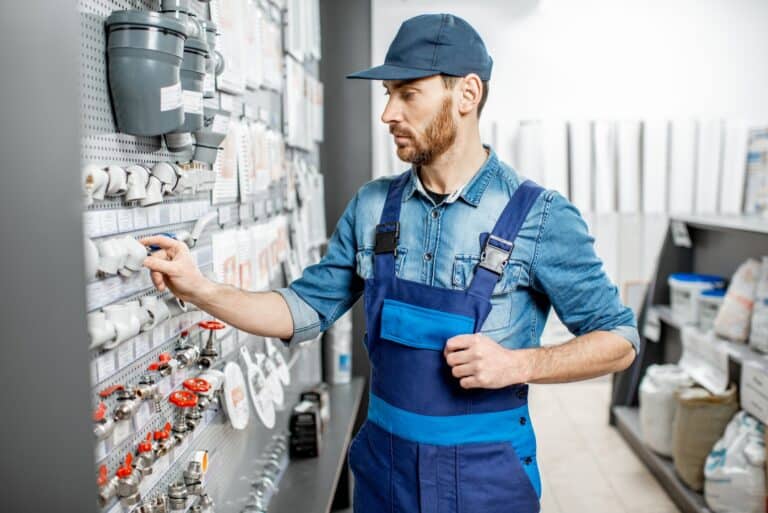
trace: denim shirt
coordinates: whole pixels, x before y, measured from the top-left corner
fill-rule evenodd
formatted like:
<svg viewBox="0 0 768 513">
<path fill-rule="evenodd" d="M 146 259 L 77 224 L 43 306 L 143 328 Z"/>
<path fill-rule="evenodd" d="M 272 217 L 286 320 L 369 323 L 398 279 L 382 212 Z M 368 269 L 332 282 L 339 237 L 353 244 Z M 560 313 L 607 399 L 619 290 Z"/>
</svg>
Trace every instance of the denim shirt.
<svg viewBox="0 0 768 513">
<path fill-rule="evenodd" d="M 571 332 L 577 336 L 598 330 L 614 332 L 628 340 L 638 352 L 640 343 L 633 312 L 621 303 L 617 287 L 611 282 L 594 250 L 594 240 L 578 210 L 556 191 L 546 191 L 539 196 L 520 230 L 510 259 L 493 291 L 491 311 L 482 328 L 483 333 L 509 349 L 537 347 L 551 306 Z M 460 191 L 438 205 L 426 194 L 414 168 L 403 193 L 395 271 L 400 278 L 439 287 L 462 290 L 468 287 L 481 254 L 480 235 L 489 232 L 521 181 L 517 173 L 499 160 L 491 149 L 484 165 Z M 329 242 L 326 254 L 319 263 L 306 268 L 301 277 L 278 291 L 286 300 L 293 319 L 294 333 L 289 343 L 315 338 L 351 307 L 363 293 L 364 281 L 374 273 L 374 235 L 392 177 L 384 177 L 365 184 L 350 201 Z"/>
</svg>

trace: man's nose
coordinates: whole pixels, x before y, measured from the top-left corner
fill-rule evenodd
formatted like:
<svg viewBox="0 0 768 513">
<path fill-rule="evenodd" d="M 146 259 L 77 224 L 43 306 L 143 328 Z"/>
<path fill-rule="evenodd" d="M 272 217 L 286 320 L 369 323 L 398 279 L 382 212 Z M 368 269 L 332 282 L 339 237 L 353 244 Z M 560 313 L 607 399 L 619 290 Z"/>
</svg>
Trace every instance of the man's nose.
<svg viewBox="0 0 768 513">
<path fill-rule="evenodd" d="M 394 122 L 398 122 L 402 121 L 402 114 L 397 102 L 390 96 L 386 106 L 381 116 L 381 121 L 386 124 L 390 124 Z"/>
</svg>

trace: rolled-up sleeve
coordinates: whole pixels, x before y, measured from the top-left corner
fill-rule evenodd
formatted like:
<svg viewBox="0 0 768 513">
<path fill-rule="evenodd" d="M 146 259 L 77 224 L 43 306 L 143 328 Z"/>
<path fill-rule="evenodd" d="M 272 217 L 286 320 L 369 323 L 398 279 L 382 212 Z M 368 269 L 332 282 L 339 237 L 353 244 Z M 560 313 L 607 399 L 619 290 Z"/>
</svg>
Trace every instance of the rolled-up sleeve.
<svg viewBox="0 0 768 513">
<path fill-rule="evenodd" d="M 605 272 L 602 262 L 594 250 L 594 238 L 589 234 L 587 226 L 577 209 L 561 195 L 554 193 L 547 201 L 542 219 L 536 252 L 531 267 L 534 288 L 545 294 L 560 318 L 572 333 L 578 336 L 595 331 L 608 331 L 623 337 L 639 352 L 640 342 L 635 317 L 631 309 L 622 304 L 618 289 L 611 281 Z"/>
<path fill-rule="evenodd" d="M 294 343 L 312 339 L 324 331 L 353 305 L 362 294 L 364 286 L 363 280 L 356 274 L 355 265 L 356 245 L 354 225 L 357 200 L 357 194 L 347 206 L 328 243 L 326 254 L 318 263 L 307 267 L 299 278 L 294 281 L 287 287 L 275 290 L 285 299 L 292 317 L 294 329 L 292 337 L 284 342 Z"/>
</svg>

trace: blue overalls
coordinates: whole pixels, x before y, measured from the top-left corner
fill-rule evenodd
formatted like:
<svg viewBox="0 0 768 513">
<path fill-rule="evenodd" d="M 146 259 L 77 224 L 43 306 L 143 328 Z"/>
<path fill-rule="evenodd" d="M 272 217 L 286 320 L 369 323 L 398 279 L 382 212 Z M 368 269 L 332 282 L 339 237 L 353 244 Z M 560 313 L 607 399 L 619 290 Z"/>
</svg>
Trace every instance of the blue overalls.
<svg viewBox="0 0 768 513">
<path fill-rule="evenodd" d="M 409 173 L 405 173 L 391 182 L 376 235 L 373 277 L 365 281 L 364 299 L 368 331 L 365 344 L 371 361 L 370 402 L 366 421 L 349 448 L 349 464 L 355 478 L 354 509 L 355 513 L 539 513 L 540 481 L 537 465 L 535 438 L 527 407 L 527 385 L 523 384 L 497 389 L 462 389 L 445 360 L 443 351 L 446 340 L 456 335 L 478 333 L 491 309 L 490 297 L 513 248 L 513 241 L 542 188 L 528 181 L 520 185 L 501 214 L 491 234 L 482 241 L 484 250 L 468 290 L 444 289 L 398 278 L 395 273 L 395 256 L 399 233 L 399 220 L 402 195 Z"/>
</svg>

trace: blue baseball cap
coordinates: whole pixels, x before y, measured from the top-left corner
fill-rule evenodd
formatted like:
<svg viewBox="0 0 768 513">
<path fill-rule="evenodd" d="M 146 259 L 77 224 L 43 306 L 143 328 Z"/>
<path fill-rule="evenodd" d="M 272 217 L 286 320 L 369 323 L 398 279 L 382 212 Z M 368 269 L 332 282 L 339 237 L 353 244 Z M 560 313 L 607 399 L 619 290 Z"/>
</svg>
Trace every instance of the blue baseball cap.
<svg viewBox="0 0 768 513">
<path fill-rule="evenodd" d="M 388 50 L 384 64 L 362 71 L 348 75 L 347 78 L 377 80 L 412 80 L 441 74 L 453 76 L 463 76 L 475 72 L 483 82 L 490 79 L 493 62 L 480 36 L 472 26 L 461 18 L 450 14 L 427 14 L 414 17 L 403 22 Z"/>
</svg>

